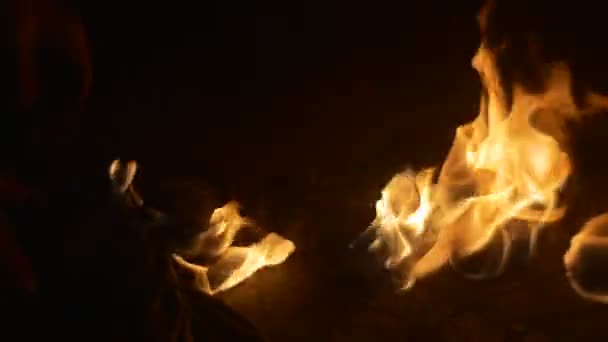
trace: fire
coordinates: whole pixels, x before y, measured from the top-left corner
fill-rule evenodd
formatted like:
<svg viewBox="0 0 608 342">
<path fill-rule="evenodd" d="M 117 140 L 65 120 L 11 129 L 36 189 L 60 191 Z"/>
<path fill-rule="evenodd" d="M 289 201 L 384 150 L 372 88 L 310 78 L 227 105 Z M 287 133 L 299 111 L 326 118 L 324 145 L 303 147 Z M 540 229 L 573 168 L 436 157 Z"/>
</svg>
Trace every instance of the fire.
<svg viewBox="0 0 608 342">
<path fill-rule="evenodd" d="M 374 251 L 388 255 L 385 266 L 402 274 L 401 286 L 405 289 L 411 287 L 417 279 L 435 271 L 449 263 L 459 270 L 461 262 L 489 248 L 500 249 L 496 261 L 474 272 L 464 272 L 471 277 L 484 277 L 497 275 L 502 272 L 511 251 L 510 244 L 515 239 L 526 238 L 532 252 L 539 230 L 543 227 L 560 219 L 566 210 L 559 202 L 560 191 L 571 172 L 571 163 L 568 155 L 563 149 L 562 122 L 579 114 L 570 93 L 570 79 L 568 69 L 564 64 L 553 64 L 549 69 L 545 92 L 538 94 L 527 93 L 521 85 L 513 84 L 511 104 L 507 104 L 507 98 L 500 81 L 493 52 L 482 44 L 471 63 L 479 73 L 485 87 L 477 119 L 458 128 L 450 151 L 434 182 L 435 169 L 427 169 L 415 175 L 410 172 L 395 175 L 382 192 L 382 198 L 376 203 L 376 218 L 369 228 L 377 234 L 370 248 Z M 501 242 L 497 248 L 492 242 Z"/>
<path fill-rule="evenodd" d="M 220 208 L 215 209 L 207 224 L 201 224 L 201 231 L 189 249 L 173 254 L 174 260 L 181 266 L 195 273 L 198 287 L 205 292 L 212 294 L 227 290 L 241 283 L 263 267 L 278 265 L 284 262 L 295 249 L 295 245 L 290 241 L 272 232 L 258 242 L 246 247 L 233 246 L 237 233 L 246 227 L 254 225 L 252 221 L 239 215 L 239 206 L 237 202 L 232 201 Z M 158 224 L 166 224 L 170 219 L 163 213 L 144 207 L 144 202 L 135 191 L 132 184 L 137 168 L 136 162 L 130 161 L 125 165 L 116 159 L 110 166 L 109 173 L 115 193 L 127 206 L 137 209 L 145 209 L 147 214 Z M 204 266 L 197 263 L 191 260 L 204 260 Z"/>
<path fill-rule="evenodd" d="M 183 257 L 177 254 L 173 255 L 177 263 L 194 272 L 200 289 L 210 294 L 214 294 L 232 288 L 251 276 L 255 272 L 264 267 L 282 264 L 295 249 L 295 245 L 290 241 L 274 233 L 270 233 L 259 242 L 247 247 L 238 247 L 232 246 L 236 234 L 243 228 L 252 223 L 238 214 L 238 206 L 236 202 L 231 202 L 215 210 L 209 221 L 210 228 L 200 234 L 194 248 L 185 254 L 202 257 L 213 260 L 209 265 L 203 266 L 186 261 Z"/>
<path fill-rule="evenodd" d="M 605 275 L 606 265 L 608 261 L 608 214 L 604 213 L 587 221 L 579 233 L 574 236 L 571 241 L 571 246 L 564 256 L 564 262 L 567 272 L 567 277 L 572 287 L 581 297 L 598 302 L 608 304 L 608 285 L 605 281 Z"/>
<path fill-rule="evenodd" d="M 567 142 L 565 123 L 608 108 L 608 97 L 588 92 L 575 103 L 572 93 L 570 71 L 566 62 L 542 62 L 534 36 L 530 34 L 527 42 L 540 74 L 544 75 L 542 90 L 528 91 L 525 86 L 515 81 L 508 85 L 503 84 L 496 58 L 511 42 L 506 38 L 491 49 L 484 39 L 472 61 L 484 86 L 478 116 L 471 122 L 457 128 L 451 149 L 440 170 L 427 169 L 415 174 L 411 170 L 398 174 L 386 185 L 376 206 L 376 217 L 367 231 L 376 235 L 369 249 L 385 259 L 385 267 L 397 274 L 402 289 L 409 289 L 416 281 L 448 264 L 468 276 L 478 278 L 500 275 L 504 269 L 512 251 L 511 244 L 516 240 L 528 242 L 528 256 L 535 251 L 535 245 L 540 229 L 561 219 L 567 209 L 560 201 L 560 194 L 572 170 L 571 160 L 564 149 Z M 590 272 L 601 271 L 608 262 L 608 212 L 590 220 L 572 240 L 570 248 L 564 257 L 568 279 L 578 294 L 589 299 L 608 304 L 608 284 L 589 283 Z M 491 11 L 496 10 L 491 1 L 482 10 L 480 17 L 482 34 L 487 34 Z"/>
</svg>

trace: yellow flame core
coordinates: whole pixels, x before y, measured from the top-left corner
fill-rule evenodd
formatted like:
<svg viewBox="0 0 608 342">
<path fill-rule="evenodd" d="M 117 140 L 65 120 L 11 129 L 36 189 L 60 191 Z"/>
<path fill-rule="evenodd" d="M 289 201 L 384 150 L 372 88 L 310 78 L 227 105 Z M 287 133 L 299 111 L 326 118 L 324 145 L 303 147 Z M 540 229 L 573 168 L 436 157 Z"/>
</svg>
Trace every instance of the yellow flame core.
<svg viewBox="0 0 608 342">
<path fill-rule="evenodd" d="M 263 267 L 277 265 L 283 263 L 295 249 L 295 245 L 290 241 L 274 233 L 270 233 L 257 243 L 246 247 L 232 247 L 236 234 L 244 227 L 253 223 L 249 220 L 239 215 L 237 202 L 230 202 L 224 206 L 215 210 L 209 220 L 210 228 L 201 234 L 199 238 L 201 248 L 198 253 L 214 260 L 210 265 L 202 266 L 187 261 L 181 256 L 174 254 L 174 258 L 178 264 L 195 273 L 199 288 L 212 295 L 231 288 L 241 283 Z"/>
<path fill-rule="evenodd" d="M 528 94 L 520 87 L 514 86 L 512 104 L 508 107 L 498 78 L 492 53 L 482 45 L 473 60 L 474 67 L 478 70 L 487 91 L 482 100 L 478 117 L 472 122 L 458 128 L 450 151 L 439 173 L 438 180 L 433 182 L 433 169 L 425 170 L 415 175 L 410 172 L 398 174 L 388 183 L 376 205 L 376 218 L 370 227 L 376 231 L 376 239 L 371 246 L 373 250 L 383 248 L 388 251 L 387 268 L 403 269 L 407 263 L 407 275 L 403 282 L 404 289 L 411 287 L 416 279 L 436 270 L 446 264 L 472 255 L 488 247 L 492 239 L 503 238 L 501 259 L 493 269 L 484 271 L 485 275 L 501 273 L 509 252 L 512 235 L 508 227 L 512 222 L 525 223 L 528 228 L 530 248 L 533 249 L 537 230 L 544 224 L 560 220 L 566 209 L 558 206 L 559 191 L 571 172 L 570 157 L 560 148 L 561 122 L 575 111 L 570 89 L 569 72 L 563 65 L 553 65 L 547 84 L 547 91 L 541 94 Z"/>
</svg>

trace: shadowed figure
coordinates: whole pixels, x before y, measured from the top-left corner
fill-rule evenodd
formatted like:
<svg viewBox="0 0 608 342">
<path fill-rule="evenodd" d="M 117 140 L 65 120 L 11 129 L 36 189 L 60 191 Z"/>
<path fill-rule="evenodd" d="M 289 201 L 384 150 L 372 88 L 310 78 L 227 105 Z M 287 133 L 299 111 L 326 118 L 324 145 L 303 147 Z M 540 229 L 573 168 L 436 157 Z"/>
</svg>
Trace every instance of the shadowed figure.
<svg viewBox="0 0 608 342">
<path fill-rule="evenodd" d="M 8 92 L 2 102 L 3 121 L 0 135 L 3 157 L 0 162 L 0 307 L 10 319 L 7 334 L 16 340 L 28 340 L 42 330 L 48 338 L 57 337 L 64 340 L 139 341 L 258 340 L 255 330 L 248 322 L 221 303 L 196 290 L 186 279 L 177 275 L 170 255 L 185 236 L 172 237 L 171 232 L 154 230 L 154 224 L 116 202 L 107 170 L 110 160 L 82 134 L 79 116 L 84 114 L 92 82 L 92 64 L 83 20 L 71 3 L 51 0 L 21 0 L 4 2 L 0 8 L 0 43 L 3 48 L 0 58 L 0 74 Z"/>
</svg>

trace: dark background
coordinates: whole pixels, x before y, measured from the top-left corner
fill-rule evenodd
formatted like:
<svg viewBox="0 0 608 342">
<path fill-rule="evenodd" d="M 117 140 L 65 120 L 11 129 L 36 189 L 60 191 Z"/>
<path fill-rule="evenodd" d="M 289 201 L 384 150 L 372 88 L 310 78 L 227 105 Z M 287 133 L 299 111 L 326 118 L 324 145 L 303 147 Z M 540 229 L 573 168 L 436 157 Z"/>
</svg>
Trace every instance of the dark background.
<svg viewBox="0 0 608 342">
<path fill-rule="evenodd" d="M 187 184 L 172 192 L 175 201 L 197 201 L 202 183 L 211 186 L 219 196 L 240 200 L 248 214 L 268 230 L 279 232 L 296 243 L 297 251 L 285 264 L 264 271 L 219 297 L 247 317 L 269 341 L 360 341 L 366 340 L 543 341 L 607 338 L 603 325 L 608 314 L 606 308 L 581 301 L 567 285 L 560 261 L 571 233 L 582 220 L 575 215 L 564 220 L 562 230 L 553 229 L 541 240 L 539 255 L 526 266 L 518 266 L 499 279 L 479 282 L 465 281 L 447 270 L 422 282 L 410 293 L 396 294 L 387 274 L 381 272 L 366 253 L 347 248 L 374 217 L 373 204 L 389 177 L 404 168 L 439 165 L 448 151 L 456 127 L 476 117 L 480 85 L 470 62 L 480 41 L 476 19 L 480 2 L 446 5 L 444 1 L 308 1 L 300 3 L 274 1 L 223 1 L 147 3 L 135 8 L 121 2 L 78 5 L 88 30 L 93 60 L 94 84 L 84 117 L 84 132 L 102 158 L 135 158 L 142 164 L 139 186 L 154 198 L 155 188 L 171 183 Z M 574 207 L 601 207 L 600 201 L 582 198 Z M 596 132 L 595 139 L 578 146 L 598 145 L 604 135 Z"/>
</svg>

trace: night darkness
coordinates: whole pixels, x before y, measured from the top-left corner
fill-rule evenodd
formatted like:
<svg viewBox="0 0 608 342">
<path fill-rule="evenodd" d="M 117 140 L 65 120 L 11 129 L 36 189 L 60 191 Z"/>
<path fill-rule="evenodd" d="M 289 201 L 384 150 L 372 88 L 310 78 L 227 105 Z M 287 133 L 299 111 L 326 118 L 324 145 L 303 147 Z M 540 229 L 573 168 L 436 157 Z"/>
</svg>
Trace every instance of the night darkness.
<svg viewBox="0 0 608 342">
<path fill-rule="evenodd" d="M 49 172 L 69 186 L 49 185 L 49 204 L 31 204 L 9 208 L 26 232 L 20 233 L 33 259 L 50 257 L 38 264 L 47 284 L 45 308 L 27 322 L 44 326 L 69 340 L 164 340 L 175 307 L 154 296 L 174 290 L 165 281 L 165 249 L 139 241 L 139 234 L 126 232 L 107 204 L 101 179 L 112 158 L 137 159 L 142 167 L 136 183 L 149 203 L 192 220 L 200 214 L 200 204 L 235 199 L 265 230 L 278 232 L 296 243 L 297 250 L 283 265 L 261 271 L 240 286 L 217 296 L 236 312 L 232 313 L 218 302 L 194 294 L 188 308 L 197 340 L 242 340 L 252 328 L 266 341 L 541 341 L 606 340 L 607 307 L 582 301 L 570 288 L 563 275 L 562 256 L 571 235 L 590 214 L 608 210 L 603 154 L 592 152 L 605 146 L 606 119 L 594 119 L 573 128 L 573 148 L 577 171 L 573 186 L 580 198 L 559 228 L 541 239 L 538 256 L 525 265 L 515 265 L 501 278 L 478 282 L 462 279 L 448 270 L 428 278 L 410 292 L 397 294 L 388 277 L 366 252 L 348 248 L 374 217 L 373 203 L 391 176 L 409 166 L 416 169 L 441 164 L 450 146 L 455 128 L 477 116 L 481 85 L 470 61 L 481 41 L 477 19 L 480 0 L 448 5 L 443 1 L 308 1 L 300 3 L 273 0 L 143 3 L 139 6 L 117 2 L 71 4 L 83 18 L 91 51 L 93 84 L 68 152 L 50 149 L 42 152 L 70 162 L 34 169 L 26 162 L 17 168 L 43 185 L 53 177 L 37 175 Z M 589 8 L 574 18 L 560 21 L 569 10 L 547 15 L 546 28 L 559 21 L 564 41 L 551 34 L 543 35 L 557 57 L 572 60 L 585 84 L 601 89 L 606 54 L 597 43 L 603 35 Z M 505 13 L 508 23 L 526 22 L 528 17 Z M 62 234 L 37 233 L 53 223 Z M 46 313 L 61 312 L 54 321 L 45 319 Z M 55 242 L 62 253 L 48 246 L 50 240 Z M 163 314 L 147 312 L 149 305 Z M 62 264 L 53 272 L 53 262 Z"/>
</svg>

